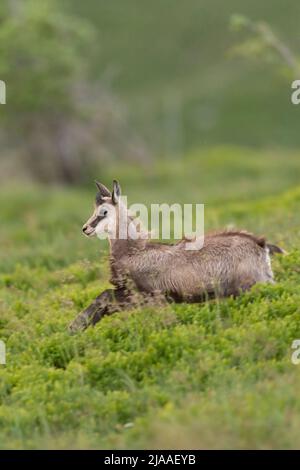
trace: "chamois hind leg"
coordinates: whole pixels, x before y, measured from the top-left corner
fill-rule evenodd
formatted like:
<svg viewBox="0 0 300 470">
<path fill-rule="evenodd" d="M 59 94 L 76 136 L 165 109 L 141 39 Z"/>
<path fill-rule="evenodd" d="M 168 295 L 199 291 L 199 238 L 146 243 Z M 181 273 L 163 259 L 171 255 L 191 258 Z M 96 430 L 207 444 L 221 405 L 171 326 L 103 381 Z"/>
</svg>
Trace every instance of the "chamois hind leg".
<svg viewBox="0 0 300 470">
<path fill-rule="evenodd" d="M 116 301 L 116 297 L 114 289 L 107 289 L 98 296 L 96 298 L 86 309 L 79 313 L 69 326 L 69 331 L 72 333 L 85 330 L 89 325 L 94 325 L 105 315 L 111 314 L 121 309 L 121 304 Z"/>
</svg>

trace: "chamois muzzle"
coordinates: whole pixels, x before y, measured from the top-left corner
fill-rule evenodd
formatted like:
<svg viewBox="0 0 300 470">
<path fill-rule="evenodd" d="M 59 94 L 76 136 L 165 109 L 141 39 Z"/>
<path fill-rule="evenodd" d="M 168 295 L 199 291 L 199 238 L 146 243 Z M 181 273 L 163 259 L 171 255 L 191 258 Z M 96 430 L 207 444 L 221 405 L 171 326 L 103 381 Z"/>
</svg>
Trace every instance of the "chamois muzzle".
<svg viewBox="0 0 300 470">
<path fill-rule="evenodd" d="M 88 224 L 84 224 L 82 228 L 82 231 L 85 235 L 89 237 L 90 236 L 94 234 L 95 230 L 92 226 Z"/>
</svg>

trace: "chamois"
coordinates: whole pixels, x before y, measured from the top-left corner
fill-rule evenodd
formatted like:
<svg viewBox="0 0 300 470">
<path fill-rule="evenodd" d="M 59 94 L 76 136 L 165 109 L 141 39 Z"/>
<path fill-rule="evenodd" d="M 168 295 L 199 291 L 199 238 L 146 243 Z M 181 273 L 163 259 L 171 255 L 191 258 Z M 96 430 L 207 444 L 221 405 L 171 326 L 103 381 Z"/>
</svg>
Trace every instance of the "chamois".
<svg viewBox="0 0 300 470">
<path fill-rule="evenodd" d="M 101 238 L 104 234 L 108 237 L 110 248 L 110 257 L 111 279 L 114 289 L 109 289 L 100 294 L 90 306 L 78 315 L 69 327 L 71 332 L 84 329 L 91 324 L 95 324 L 104 316 L 136 305 L 140 302 L 154 301 L 193 302 L 200 302 L 210 298 L 236 296 L 252 287 L 255 283 L 274 283 L 270 257 L 274 253 L 283 253 L 282 249 L 266 242 L 265 238 L 256 236 L 245 231 L 222 231 L 205 235 L 202 248 L 195 250 L 186 250 L 187 238 L 172 244 L 151 241 L 148 233 L 142 230 L 139 221 L 130 214 L 121 199 L 121 189 L 118 182 L 114 180 L 112 193 L 103 184 L 96 182 L 98 190 L 94 212 L 82 228 L 83 232 L 88 238 L 96 234 Z M 126 236 L 118 237 L 120 220 L 125 221 Z"/>
</svg>

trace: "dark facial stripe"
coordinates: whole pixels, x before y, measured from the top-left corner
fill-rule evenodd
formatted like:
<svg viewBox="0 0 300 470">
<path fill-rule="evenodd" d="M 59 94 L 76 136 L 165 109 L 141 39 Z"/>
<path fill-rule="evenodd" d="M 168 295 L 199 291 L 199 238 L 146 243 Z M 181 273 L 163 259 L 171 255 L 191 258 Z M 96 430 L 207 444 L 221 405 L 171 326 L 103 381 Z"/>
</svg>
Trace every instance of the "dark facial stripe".
<svg viewBox="0 0 300 470">
<path fill-rule="evenodd" d="M 105 218 L 105 216 L 97 216 L 90 224 L 91 227 L 94 228 L 98 225 L 99 222 Z"/>
</svg>

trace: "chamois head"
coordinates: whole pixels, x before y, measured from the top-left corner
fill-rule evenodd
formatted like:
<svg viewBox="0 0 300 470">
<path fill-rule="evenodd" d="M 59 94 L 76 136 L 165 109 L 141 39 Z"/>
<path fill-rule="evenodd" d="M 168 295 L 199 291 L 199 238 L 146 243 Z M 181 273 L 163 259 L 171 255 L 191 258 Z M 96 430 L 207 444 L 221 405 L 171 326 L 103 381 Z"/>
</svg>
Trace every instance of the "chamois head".
<svg viewBox="0 0 300 470">
<path fill-rule="evenodd" d="M 95 205 L 93 214 L 83 226 L 82 230 L 85 235 L 90 237 L 96 234 L 101 238 L 105 235 L 112 236 L 116 233 L 119 218 L 121 189 L 119 183 L 114 180 L 113 183 L 113 189 L 111 193 L 107 187 L 97 181 L 95 182 L 98 189 L 95 201 Z"/>
</svg>

